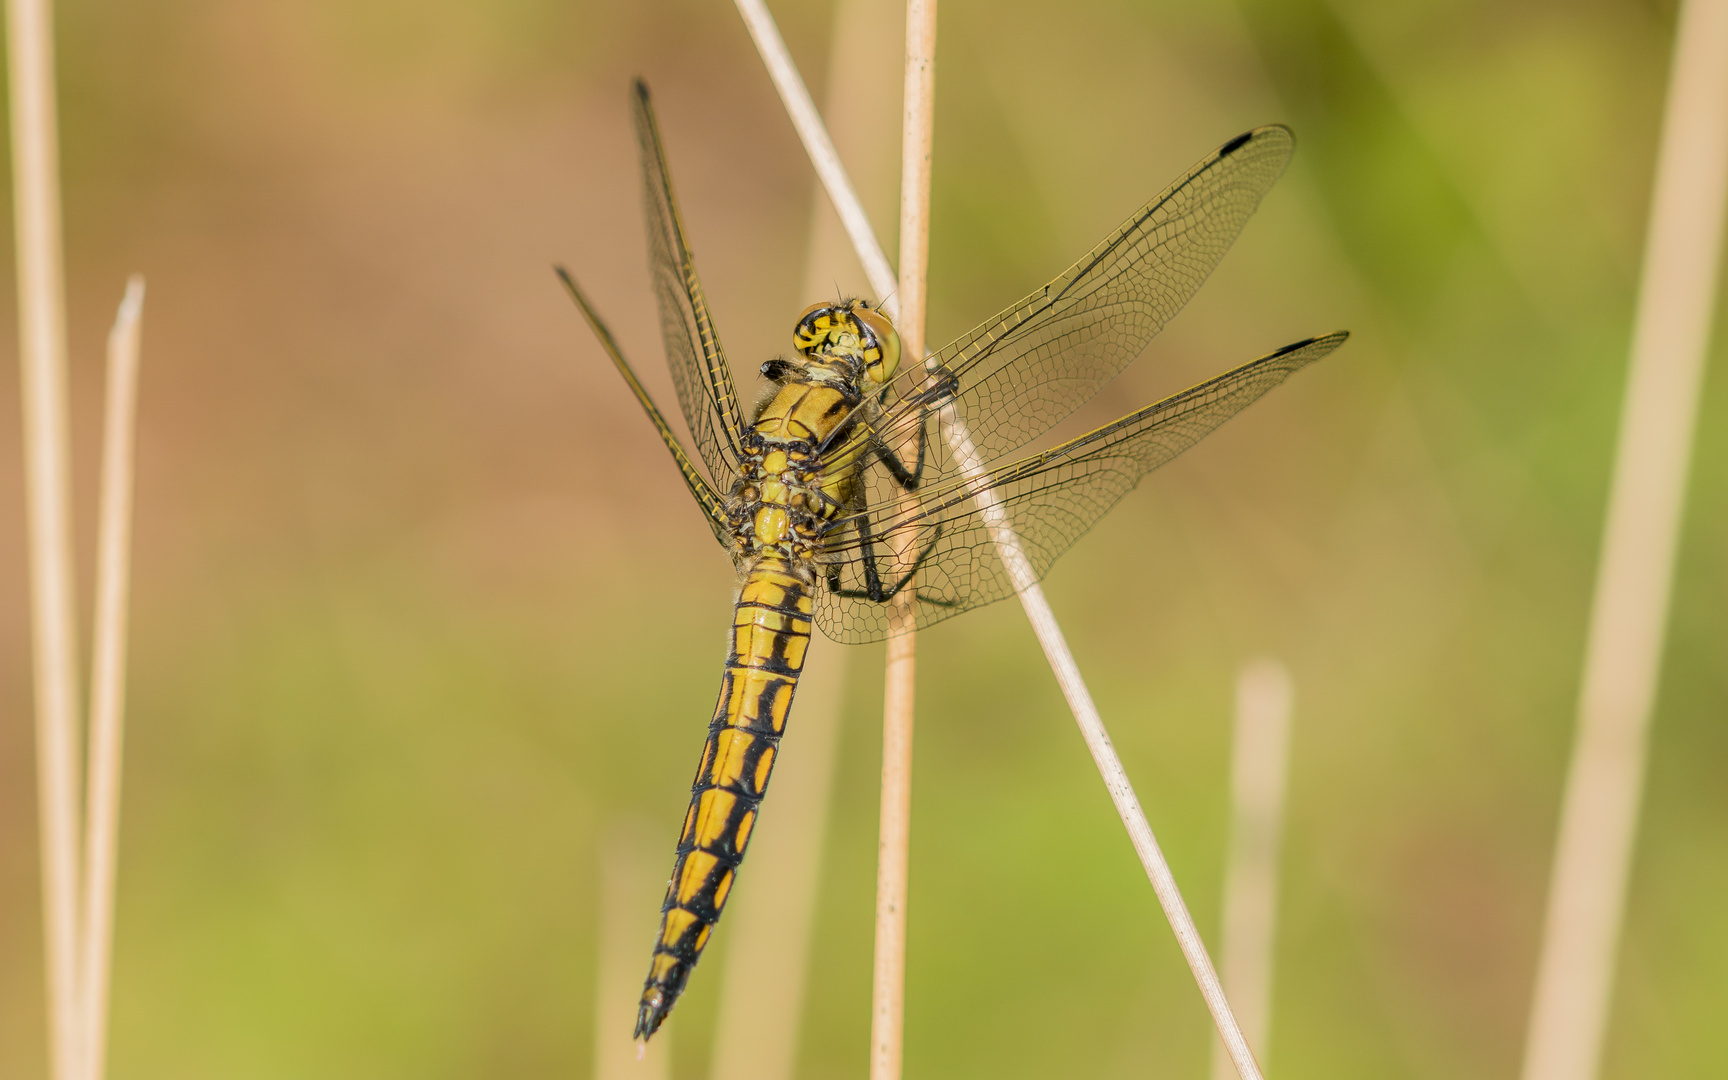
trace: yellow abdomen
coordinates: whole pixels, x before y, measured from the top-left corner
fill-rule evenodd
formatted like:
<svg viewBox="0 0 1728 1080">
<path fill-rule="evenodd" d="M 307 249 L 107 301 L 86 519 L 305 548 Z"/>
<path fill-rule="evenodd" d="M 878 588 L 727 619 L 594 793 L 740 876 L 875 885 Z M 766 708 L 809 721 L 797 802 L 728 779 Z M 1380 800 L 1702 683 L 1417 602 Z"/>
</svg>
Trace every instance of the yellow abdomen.
<svg viewBox="0 0 1728 1080">
<path fill-rule="evenodd" d="M 763 556 L 747 571 L 737 603 L 721 690 L 695 779 L 662 912 L 662 920 L 640 1006 L 635 1036 L 644 1039 L 654 1033 L 681 992 L 723 908 L 747 845 L 778 749 L 811 632 L 812 599 L 807 578 L 787 560 Z"/>
</svg>

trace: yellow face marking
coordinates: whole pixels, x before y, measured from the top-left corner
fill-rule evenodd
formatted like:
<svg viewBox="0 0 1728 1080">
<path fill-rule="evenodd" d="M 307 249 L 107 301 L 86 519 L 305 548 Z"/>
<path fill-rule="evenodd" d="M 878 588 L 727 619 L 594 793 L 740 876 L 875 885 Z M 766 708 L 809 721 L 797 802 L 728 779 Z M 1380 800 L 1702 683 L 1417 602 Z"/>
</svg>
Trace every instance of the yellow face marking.
<svg viewBox="0 0 1728 1080">
<path fill-rule="evenodd" d="M 737 850 L 743 851 L 747 843 L 756 815 L 755 811 L 749 811 L 743 817 L 738 828 L 735 841 Z"/>
<path fill-rule="evenodd" d="M 716 908 L 723 906 L 733 883 L 734 873 L 728 870 L 721 878 L 715 889 L 714 904 Z"/>
<path fill-rule="evenodd" d="M 853 314 L 864 327 L 869 335 L 875 338 L 879 346 L 875 356 L 865 355 L 865 376 L 879 385 L 887 383 L 894 376 L 900 357 L 900 341 L 899 336 L 887 319 L 878 312 L 864 308 L 854 309 Z"/>
<path fill-rule="evenodd" d="M 737 799 L 732 793 L 719 789 L 710 789 L 702 793 L 698 801 L 695 843 L 699 849 L 715 847 L 721 840 Z"/>
<path fill-rule="evenodd" d="M 771 770 L 775 754 L 775 750 L 771 747 L 765 747 L 758 759 L 755 771 L 753 790 L 759 794 L 763 791 Z"/>
<path fill-rule="evenodd" d="M 699 849 L 687 856 L 679 882 L 679 904 L 687 904 L 692 902 L 708 880 L 709 875 L 718 864 L 718 857 Z M 672 934 L 673 914 L 669 913 L 667 918 L 668 926 L 665 944 L 672 945 L 678 937 Z M 694 921 L 694 916 L 689 916 L 679 928 L 681 934 L 683 927 Z M 680 907 L 673 912 L 681 912 Z"/>
<path fill-rule="evenodd" d="M 698 920 L 693 913 L 682 908 L 675 908 L 666 913 L 664 932 L 662 936 L 662 944 L 669 948 L 675 946 L 689 927 Z"/>
<path fill-rule="evenodd" d="M 888 319 L 863 301 L 844 301 L 837 303 L 820 303 L 807 308 L 795 325 L 793 337 L 794 347 L 804 353 L 849 361 L 857 365 L 864 376 L 879 385 L 885 384 L 893 377 L 900 358 L 900 338 Z"/>
<path fill-rule="evenodd" d="M 801 314 L 794 331 L 794 348 L 800 351 L 808 351 L 825 342 L 835 325 L 834 312 L 830 304 L 818 303 L 812 305 Z"/>
</svg>

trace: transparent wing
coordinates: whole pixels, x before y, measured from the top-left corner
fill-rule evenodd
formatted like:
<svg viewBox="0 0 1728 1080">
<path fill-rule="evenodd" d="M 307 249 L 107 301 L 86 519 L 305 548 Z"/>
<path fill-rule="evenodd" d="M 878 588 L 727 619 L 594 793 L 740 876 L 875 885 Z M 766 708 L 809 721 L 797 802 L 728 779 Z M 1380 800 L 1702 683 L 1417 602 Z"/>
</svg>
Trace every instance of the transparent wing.
<svg viewBox="0 0 1728 1080">
<path fill-rule="evenodd" d="M 1149 472 L 1170 461 L 1295 372 L 1335 350 L 1349 335 L 1342 332 L 1295 343 L 1050 450 L 994 468 L 960 469 L 924 486 L 913 496 L 858 509 L 835 524 L 825 548 L 829 574 L 839 591 L 823 588 L 816 616 L 824 632 L 840 641 L 861 642 L 881 639 L 888 634 L 887 606 L 866 595 L 872 575 L 886 590 L 916 568 L 917 622 L 920 627 L 1015 594 L 1014 573 L 1005 561 L 1002 540 L 1010 537 L 1024 559 L 1024 572 L 1035 580 Z"/>
<path fill-rule="evenodd" d="M 648 227 L 651 271 L 666 353 L 682 412 L 689 426 L 697 452 L 707 468 L 714 487 L 724 493 L 736 479 L 740 439 L 745 425 L 726 359 L 706 305 L 677 208 L 647 85 L 638 79 L 634 87 L 634 117 L 642 164 L 644 201 Z"/>
<path fill-rule="evenodd" d="M 896 404 L 889 405 L 876 427 L 891 445 L 924 421 L 918 392 L 936 379 L 953 379 L 954 406 L 969 427 L 979 454 L 986 463 L 1016 450 L 1073 413 L 1133 361 L 1203 284 L 1286 166 L 1295 144 L 1290 129 L 1275 125 L 1250 130 L 1223 145 L 1133 215 L 1061 276 L 943 348 L 922 369 L 910 364 Z"/>
<path fill-rule="evenodd" d="M 695 467 L 658 408 L 626 359 L 610 331 L 572 277 L 563 267 L 555 267 L 555 271 L 600 342 L 653 424 L 718 541 L 730 550 L 733 541 L 723 499 Z"/>
</svg>

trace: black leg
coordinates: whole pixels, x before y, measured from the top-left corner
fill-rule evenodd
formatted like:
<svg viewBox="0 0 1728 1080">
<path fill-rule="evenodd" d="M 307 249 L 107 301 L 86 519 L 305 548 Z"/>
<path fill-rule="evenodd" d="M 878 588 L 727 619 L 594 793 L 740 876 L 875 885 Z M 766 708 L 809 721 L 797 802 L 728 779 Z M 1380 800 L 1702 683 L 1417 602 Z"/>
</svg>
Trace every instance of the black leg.
<svg viewBox="0 0 1728 1080">
<path fill-rule="evenodd" d="M 839 575 L 838 568 L 831 569 L 828 579 L 830 591 L 839 596 L 849 598 L 862 598 L 884 604 L 895 597 L 913 578 L 928 558 L 933 554 L 942 532 L 941 526 L 937 526 L 930 541 L 921 551 L 908 571 L 889 590 L 883 591 L 872 547 L 868 542 L 863 547 L 863 558 L 867 586 L 866 590 L 850 590 L 838 588 Z M 918 593 L 918 600 L 940 606 L 954 606 L 952 602 Z"/>
<path fill-rule="evenodd" d="M 868 511 L 868 498 L 861 483 L 855 490 L 852 502 L 853 513 L 846 519 L 859 533 L 860 559 L 865 577 L 866 590 L 847 590 L 840 586 L 841 569 L 837 564 L 827 569 L 826 580 L 829 591 L 835 595 L 852 598 L 867 598 L 879 603 L 885 599 L 882 593 L 880 574 L 874 549 L 874 538 Z"/>
<path fill-rule="evenodd" d="M 943 379 L 933 388 L 924 392 L 920 414 L 918 446 L 916 464 L 912 469 L 908 469 L 880 437 L 872 437 L 872 449 L 896 481 L 908 492 L 916 491 L 919 486 L 927 456 L 928 436 L 928 420 L 933 407 L 937 407 L 953 394 L 957 384 L 952 375 Z"/>
<path fill-rule="evenodd" d="M 906 574 L 889 589 L 884 590 L 875 551 L 875 538 L 870 522 L 867 499 L 860 484 L 848 522 L 858 531 L 860 556 L 866 587 L 862 591 L 841 588 L 839 566 L 830 566 L 824 578 L 829 592 L 840 597 L 868 599 L 876 603 L 886 603 L 904 588 L 933 553 L 943 529 L 937 525 L 929 543 L 923 548 Z M 914 492 L 918 489 L 928 456 L 928 421 L 932 407 L 952 396 L 957 383 L 951 374 L 921 395 L 916 463 L 910 470 L 879 436 L 871 434 L 868 452 L 880 460 L 894 480 L 905 491 Z M 919 600 L 939 606 L 955 606 L 953 601 L 917 593 Z"/>
<path fill-rule="evenodd" d="M 860 536 L 862 561 L 866 580 L 866 589 L 863 594 L 875 602 L 882 602 L 880 573 L 874 549 L 874 541 L 870 520 L 867 510 L 862 508 L 863 498 L 860 491 L 861 508 L 858 514 L 856 526 Z M 847 595 L 843 589 L 840 595 Z"/>
<path fill-rule="evenodd" d="M 926 423 L 920 423 L 916 462 L 912 469 L 908 469 L 895 453 L 880 438 L 872 437 L 872 449 L 897 483 L 908 492 L 917 491 L 927 455 L 928 431 Z"/>
<path fill-rule="evenodd" d="M 881 584 L 874 549 L 874 539 L 868 512 L 868 502 L 863 486 L 859 485 L 856 489 L 850 507 L 851 513 L 843 520 L 858 531 L 861 561 L 866 581 L 866 591 L 848 590 L 841 588 L 841 569 L 839 565 L 830 565 L 825 572 L 826 585 L 833 595 L 852 597 L 867 597 L 880 602 Z"/>
</svg>

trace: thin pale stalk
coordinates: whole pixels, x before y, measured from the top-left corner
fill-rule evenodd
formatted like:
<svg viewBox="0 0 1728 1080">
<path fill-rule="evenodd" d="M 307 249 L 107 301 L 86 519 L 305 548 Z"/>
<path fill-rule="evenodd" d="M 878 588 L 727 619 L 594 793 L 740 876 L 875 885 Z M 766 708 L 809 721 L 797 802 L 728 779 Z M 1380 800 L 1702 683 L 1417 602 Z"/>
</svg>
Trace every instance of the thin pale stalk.
<svg viewBox="0 0 1728 1080">
<path fill-rule="evenodd" d="M 1565 789 L 1524 1063 L 1524 1080 L 1592 1080 L 1598 1071 L 1643 782 L 1648 731 L 1657 688 L 1697 405 L 1714 310 L 1728 179 L 1728 0 L 1684 0 L 1680 10 L 1632 343 L 1630 368 L 1590 622 L 1579 705 L 1578 732 Z"/>
<path fill-rule="evenodd" d="M 23 427 L 30 557 L 46 979 L 51 1076 L 66 1080 L 76 1076 L 77 1018 L 78 789 L 79 721 L 65 360 L 65 327 L 51 11 L 48 0 L 7 0 Z"/>
<path fill-rule="evenodd" d="M 1054 616 L 998 503 L 991 495 L 986 510 L 996 544 L 1019 587 L 1020 598 L 1120 817 L 1233 1064 L 1242 1080 L 1262 1080 L 1262 1075 L 1235 1017 L 1183 897 L 1153 833 Z"/>
<path fill-rule="evenodd" d="M 977 500 L 992 532 L 993 539 L 1019 591 L 1020 600 L 1102 778 L 1224 1042 L 1243 1080 L 1260 1080 L 1261 1075 L 1236 1022 L 1197 931 L 1059 627 L 1007 517 L 991 492 L 985 489 Z M 791 93 L 782 85 L 781 93 L 798 133 L 843 221 L 864 223 L 864 231 L 849 233 L 885 311 L 893 317 L 893 278 L 879 279 L 870 268 L 883 262 L 872 255 L 882 250 L 869 226 L 860 203 L 822 128 L 820 117 L 793 107 Z M 983 470 L 968 432 L 957 414 L 950 408 L 942 410 L 941 421 L 957 460 L 968 476 L 978 476 Z M 790 71 L 789 82 L 797 79 L 796 70 L 778 33 L 760 33 L 752 32 L 771 72 Z"/>
<path fill-rule="evenodd" d="M 1222 977 L 1247 1042 L 1265 1058 L 1269 1031 L 1273 949 L 1277 896 L 1278 858 L 1288 763 L 1292 686 L 1288 671 L 1276 661 L 1264 660 L 1244 666 L 1238 677 L 1231 777 L 1232 808 L 1231 841 L 1225 881 L 1222 928 Z M 1229 1080 L 1237 1072 L 1221 1042 L 1214 1042 L 1213 1080 Z"/>
<path fill-rule="evenodd" d="M 897 276 L 878 239 L 839 155 L 780 34 L 763 0 L 734 0 L 742 16 L 820 180 L 843 224 L 882 310 L 897 321 L 899 316 L 896 300 Z"/>
<path fill-rule="evenodd" d="M 137 383 L 144 284 L 141 276 L 132 276 L 109 337 L 98 538 L 89 756 L 87 764 L 83 922 L 80 941 L 79 1013 L 82 1030 L 80 1058 L 86 1080 L 100 1080 L 105 1072 L 123 740 L 125 672 L 127 652 L 130 530 L 132 514 Z"/>
<path fill-rule="evenodd" d="M 771 811 L 754 826 L 749 870 L 734 887 L 728 902 L 725 958 L 710 1077 L 714 1080 L 793 1080 L 809 967 L 838 739 L 849 650 L 818 634 L 809 641 L 787 738 L 775 766 Z M 842 0 L 835 9 L 824 108 L 838 146 L 862 164 L 858 184 L 879 203 L 893 196 L 898 177 L 896 147 L 900 130 L 898 102 L 902 7 L 898 0 Z M 818 188 L 814 193 L 803 287 L 805 300 L 864 293 L 843 225 Z M 777 1018 L 771 1025 L 756 1022 L 766 1011 Z M 857 56 L 875 57 L 875 63 L 858 64 Z"/>
<path fill-rule="evenodd" d="M 898 321 L 898 312 L 894 302 L 896 274 L 878 240 L 828 132 L 763 0 L 734 0 L 823 185 L 831 199 L 885 312 Z M 848 198 L 834 198 L 835 190 L 846 191 Z"/>
<path fill-rule="evenodd" d="M 902 1065 L 915 673 L 916 581 L 906 583 L 889 605 L 890 632 L 885 669 L 884 726 L 873 987 L 870 1080 L 899 1080 Z M 936 20 L 936 0 L 908 0 L 903 101 L 900 247 L 897 322 L 905 357 L 922 358 L 925 354 L 925 335 Z M 897 562 L 905 566 L 913 557 L 908 537 L 897 546 Z M 904 493 L 901 501 L 915 502 L 915 495 Z"/>
<path fill-rule="evenodd" d="M 907 630 L 889 638 L 885 674 L 884 725 L 873 973 L 870 1080 L 899 1080 L 902 1062 L 906 920 L 915 675 L 914 635 Z M 905 603 L 895 602 L 889 615 L 897 627 L 905 627 L 909 621 Z"/>
</svg>

